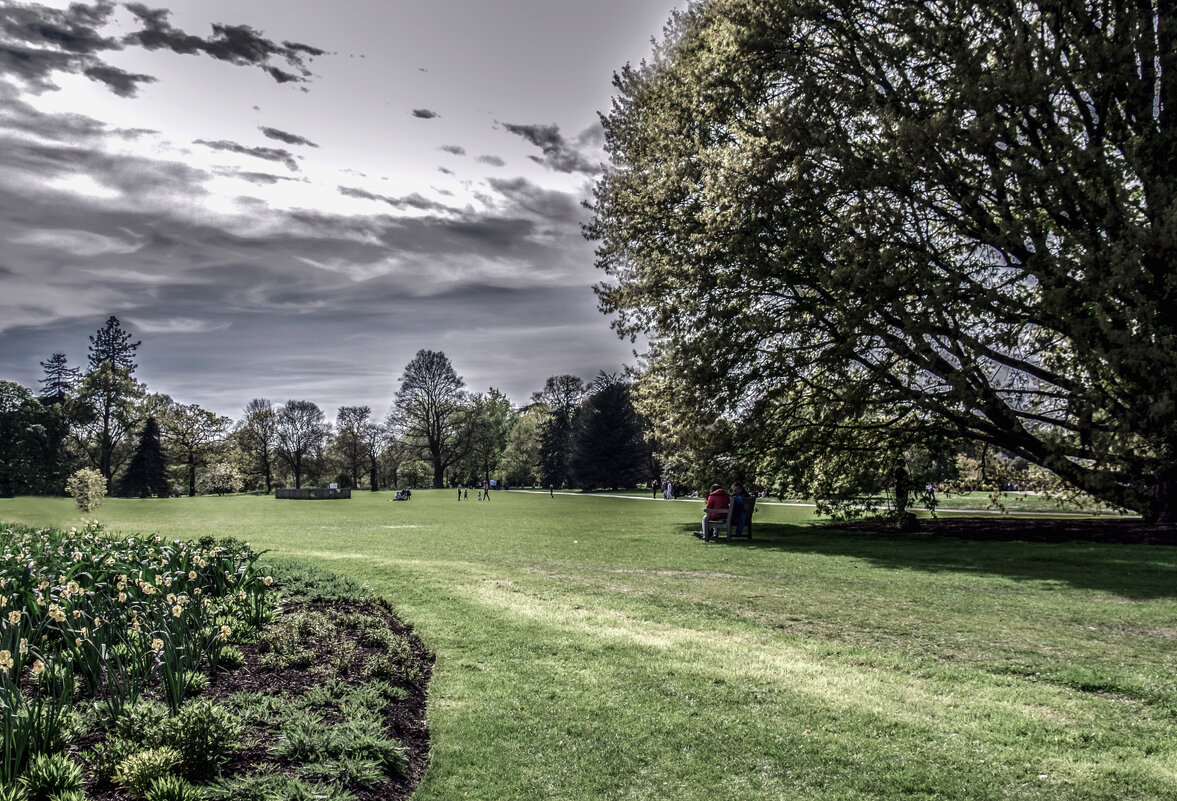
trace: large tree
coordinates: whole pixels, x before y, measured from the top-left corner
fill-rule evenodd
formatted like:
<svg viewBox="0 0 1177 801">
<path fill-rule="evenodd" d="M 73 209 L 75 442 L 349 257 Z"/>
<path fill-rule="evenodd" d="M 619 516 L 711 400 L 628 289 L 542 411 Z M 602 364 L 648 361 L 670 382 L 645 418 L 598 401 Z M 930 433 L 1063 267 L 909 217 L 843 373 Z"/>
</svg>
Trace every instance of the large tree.
<svg viewBox="0 0 1177 801">
<path fill-rule="evenodd" d="M 646 442 L 644 423 L 635 409 L 628 384 L 615 375 L 601 373 L 593 383 L 576 416 L 570 443 L 569 471 L 572 480 L 581 490 L 631 488 L 650 479 L 650 448 Z"/>
<path fill-rule="evenodd" d="M 166 406 L 162 416 L 163 439 L 166 443 L 174 464 L 183 466 L 189 496 L 194 497 L 197 491 L 196 474 L 198 468 L 208 464 L 212 456 L 223 448 L 232 420 L 205 409 L 196 404 L 173 404 Z"/>
<path fill-rule="evenodd" d="M 571 440 L 575 414 L 586 393 L 584 381 L 575 375 L 565 374 L 546 379 L 544 389 L 532 395 L 533 402 L 544 405 L 549 413 L 540 425 L 540 444 L 541 480 L 545 485 L 561 487 L 567 483 L 569 476 L 569 458 L 571 450 Z"/>
<path fill-rule="evenodd" d="M 244 409 L 244 415 L 238 426 L 236 437 L 241 453 L 245 457 L 247 469 L 262 479 L 266 493 L 270 491 L 274 482 L 274 464 L 276 457 L 277 429 L 277 412 L 269 399 L 255 398 L 249 401 Z"/>
<path fill-rule="evenodd" d="M 149 416 L 141 432 L 138 445 L 127 469 L 120 480 L 117 488 L 119 496 L 128 497 L 148 498 L 154 495 L 165 499 L 170 493 L 170 487 L 167 475 L 167 460 L 163 450 L 160 428 L 155 416 Z"/>
<path fill-rule="evenodd" d="M 112 487 L 112 477 L 124 466 L 132 451 L 130 443 L 134 430 L 138 428 L 144 416 L 141 405 L 146 395 L 146 387 L 133 377 L 129 368 L 116 366 L 109 361 L 104 361 L 84 375 L 76 387 L 75 394 L 64 403 L 70 425 L 68 435 L 73 447 L 87 456 L 92 466 L 100 472 Z"/>
<path fill-rule="evenodd" d="M 301 488 L 302 479 L 313 462 L 321 456 L 330 428 L 322 411 L 314 402 L 302 400 L 288 400 L 275 414 L 275 452 L 286 464 L 294 478 L 295 488 Z"/>
<path fill-rule="evenodd" d="M 0 497 L 9 497 L 19 494 L 47 494 L 61 491 L 64 479 L 60 457 L 60 441 L 61 431 L 57 416 L 52 409 L 42 404 L 28 389 L 9 381 L 0 381 Z"/>
<path fill-rule="evenodd" d="M 508 436 L 518 415 L 509 398 L 492 386 L 487 393 L 477 395 L 472 399 L 470 409 L 468 472 L 471 476 L 477 476 L 480 482 L 489 482 L 498 466 L 506 448 Z"/>
<path fill-rule="evenodd" d="M 131 342 L 130 334 L 122 328 L 117 317 L 111 316 L 90 340 L 88 370 L 76 388 L 75 396 L 69 406 L 74 435 L 89 455 L 93 464 L 107 481 L 108 490 L 112 487 L 114 475 L 130 452 L 129 441 L 131 433 L 141 419 L 137 405 L 145 394 L 146 388 L 134 378 L 135 354 L 141 342 Z"/>
<path fill-rule="evenodd" d="M 652 59 L 615 76 L 618 97 L 604 123 L 613 166 L 598 183 L 590 234 L 598 243 L 598 263 L 612 278 L 599 294 L 622 334 L 652 335 L 648 375 L 666 431 L 684 432 L 721 419 L 737 423 L 735 442 L 756 445 L 763 469 L 803 480 L 801 466 L 859 450 L 895 453 L 925 438 L 964 437 L 1045 467 L 1076 487 L 1160 521 L 1177 519 L 1177 21 L 1170 3 L 952 2 L 945 0 L 710 0 L 675 15 Z"/>
<path fill-rule="evenodd" d="M 368 472 L 370 464 L 367 434 L 372 425 L 370 420 L 371 408 L 366 406 L 343 406 L 338 409 L 335 427 L 335 434 L 330 448 L 350 479 L 350 486 L 359 487 L 361 471 Z"/>
<path fill-rule="evenodd" d="M 442 352 L 421 349 L 406 366 L 388 418 L 388 429 L 416 449 L 433 467 L 433 487 L 444 487 L 444 477 L 449 469 L 460 462 L 469 450 L 468 425 L 468 400 L 463 379 L 457 374 L 447 356 Z"/>
</svg>

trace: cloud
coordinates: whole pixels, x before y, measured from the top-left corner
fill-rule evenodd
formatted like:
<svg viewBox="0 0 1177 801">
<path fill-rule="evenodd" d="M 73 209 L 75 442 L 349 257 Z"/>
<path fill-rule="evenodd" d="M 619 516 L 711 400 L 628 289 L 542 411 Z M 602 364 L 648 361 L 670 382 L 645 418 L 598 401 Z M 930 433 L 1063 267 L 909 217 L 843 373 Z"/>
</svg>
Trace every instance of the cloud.
<svg viewBox="0 0 1177 801">
<path fill-rule="evenodd" d="M 411 110 L 411 114 L 415 117 L 421 119 L 432 119 L 440 117 L 440 113 L 429 109 L 420 108 Z"/>
<path fill-rule="evenodd" d="M 592 144 L 590 129 L 581 135 L 575 144 L 566 139 L 560 132 L 557 124 L 546 125 L 534 124 L 525 125 L 508 123 L 503 123 L 505 130 L 521 137 L 533 145 L 540 148 L 544 157 L 529 157 L 534 161 L 561 173 L 581 173 L 594 176 L 602 171 L 602 165 L 587 158 L 579 149 Z"/>
<path fill-rule="evenodd" d="M 312 141 L 298 135 L 282 131 L 271 127 L 259 126 L 259 129 L 266 137 L 294 145 L 303 145 L 315 148 L 320 146 Z"/>
<path fill-rule="evenodd" d="M 490 178 L 488 183 L 494 190 L 509 201 L 514 210 L 524 212 L 528 215 L 557 223 L 562 227 L 574 227 L 581 220 L 583 213 L 578 198 L 565 192 L 545 189 L 523 178 L 507 179 Z"/>
<path fill-rule="evenodd" d="M 505 166 L 505 161 L 500 157 L 492 155 L 481 155 L 475 159 L 477 162 L 497 167 Z"/>
<path fill-rule="evenodd" d="M 326 52 L 313 46 L 291 42 L 274 43 L 247 25 L 213 24 L 211 37 L 201 38 L 171 27 L 168 19 L 170 12 L 163 9 L 153 10 L 138 2 L 124 5 L 143 27 L 118 39 L 100 33 L 111 22 L 117 5 L 103 1 L 91 4 L 75 3 L 62 10 L 36 4 L 0 7 L 0 72 L 18 76 L 29 83 L 34 91 L 42 92 L 57 89 L 52 77 L 57 72 L 80 74 L 109 87 L 117 96 L 134 97 L 142 84 L 156 81 L 155 76 L 128 72 L 103 61 L 103 54 L 136 45 L 148 50 L 166 49 L 181 54 L 202 54 L 238 65 L 258 67 L 280 83 L 309 81 L 311 74 L 306 61 Z M 279 58 L 294 71 L 284 70 L 271 62 Z"/>
<path fill-rule="evenodd" d="M 92 80 L 104 83 L 117 95 L 121 97 L 133 97 L 138 93 L 139 84 L 156 82 L 155 78 L 149 75 L 129 73 L 123 70 L 107 65 L 97 65 L 83 69 L 83 74 Z"/>
<path fill-rule="evenodd" d="M 457 145 L 443 145 L 438 149 L 458 156 L 462 156 L 466 155 L 466 149 Z"/>
<path fill-rule="evenodd" d="M 103 254 L 131 254 L 143 246 L 143 242 L 131 242 L 115 237 L 98 234 L 90 231 L 71 229 L 55 229 L 43 228 L 24 232 L 8 239 L 13 243 L 31 245 L 56 249 L 81 257 L 95 256 Z"/>
<path fill-rule="evenodd" d="M 341 195 L 355 198 L 379 201 L 397 209 L 415 209 L 429 211 L 446 212 L 450 209 L 444 205 L 428 199 L 416 192 L 404 197 L 396 198 L 373 193 L 363 189 L 343 186 L 339 186 L 338 190 Z"/>
<path fill-rule="evenodd" d="M 150 9 L 140 3 L 130 3 L 125 6 L 143 24 L 143 29 L 125 36 L 123 42 L 127 44 L 137 44 L 148 50 L 166 49 L 176 53 L 193 55 L 203 53 L 213 58 L 237 65 L 259 67 L 280 83 L 293 82 L 306 82 L 312 74 L 306 66 L 306 58 L 322 55 L 325 51 L 308 45 L 289 42 L 277 43 L 262 36 L 258 31 L 247 25 L 212 24 L 213 36 L 202 38 L 172 27 L 169 21 L 170 12 L 165 9 Z M 273 58 L 281 58 L 298 73 L 285 71 L 270 63 Z"/>
<path fill-rule="evenodd" d="M 284 164 L 292 171 L 298 171 L 299 168 L 292 154 L 284 149 L 261 147 L 247 147 L 231 141 L 223 140 L 212 141 L 206 140 L 195 140 L 195 144 L 203 145 L 211 149 L 237 153 Z"/>
<path fill-rule="evenodd" d="M 182 333 L 187 334 L 212 332 L 229 328 L 229 322 L 215 322 L 185 317 L 176 317 L 157 319 L 138 317 L 128 317 L 126 321 L 138 331 L 155 334 Z"/>
</svg>

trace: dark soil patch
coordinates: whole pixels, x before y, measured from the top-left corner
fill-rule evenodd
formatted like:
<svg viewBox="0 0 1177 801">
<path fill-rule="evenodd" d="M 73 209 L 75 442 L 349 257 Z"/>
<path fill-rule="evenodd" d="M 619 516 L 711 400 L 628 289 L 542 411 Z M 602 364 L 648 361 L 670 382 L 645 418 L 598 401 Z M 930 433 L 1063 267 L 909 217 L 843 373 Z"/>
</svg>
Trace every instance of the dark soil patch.
<svg viewBox="0 0 1177 801">
<path fill-rule="evenodd" d="M 420 783 L 428 766 L 430 738 L 426 722 L 426 704 L 434 657 L 408 626 L 399 621 L 383 601 L 352 601 L 345 600 L 283 605 L 283 612 L 316 611 L 332 614 L 356 613 L 383 617 L 393 632 L 409 640 L 416 677 L 413 681 L 390 681 L 406 692 L 403 700 L 389 702 L 383 711 L 385 731 L 404 745 L 409 765 L 407 777 L 386 781 L 373 788 L 346 787 L 358 801 L 401 801 L 408 798 Z M 220 671 L 198 698 L 220 703 L 237 692 L 250 691 L 294 700 L 333 678 L 355 687 L 365 682 L 363 665 L 370 657 L 381 654 L 381 648 L 364 646 L 357 638 L 351 669 L 329 671 L 325 668 L 339 652 L 340 641 L 306 643 L 317 657 L 308 668 L 263 669 L 258 665 L 261 648 L 258 643 L 236 645 L 245 657 L 243 666 L 230 671 Z M 220 774 L 225 779 L 253 774 L 262 768 L 292 775 L 296 766 L 279 763 L 269 752 L 274 732 L 247 728 L 243 741 L 246 745 L 235 752 Z M 85 790 L 90 801 L 127 801 L 131 796 L 113 787 L 96 785 L 88 781 Z M 91 748 L 103 739 L 104 733 L 96 731 L 72 747 L 76 759 L 84 764 Z"/>
<path fill-rule="evenodd" d="M 986 541 L 1024 541 L 1049 543 L 1078 542 L 1157 545 L 1177 545 L 1177 525 L 1149 525 L 1137 519 L 1079 518 L 1031 518 L 994 515 L 985 517 L 945 517 L 919 519 L 917 532 L 937 536 Z M 844 530 L 894 533 L 897 529 L 892 521 L 869 520 L 835 524 L 823 524 L 821 528 Z"/>
</svg>

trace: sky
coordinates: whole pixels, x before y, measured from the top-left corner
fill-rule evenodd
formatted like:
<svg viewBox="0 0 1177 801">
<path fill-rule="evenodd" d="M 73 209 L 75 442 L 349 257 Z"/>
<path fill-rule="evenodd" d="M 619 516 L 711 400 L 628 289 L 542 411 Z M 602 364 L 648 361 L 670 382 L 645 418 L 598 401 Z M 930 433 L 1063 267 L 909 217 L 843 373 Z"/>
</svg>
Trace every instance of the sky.
<svg viewBox="0 0 1177 801">
<path fill-rule="evenodd" d="M 677 3 L 664 0 L 176 0 L 166 5 L 97 2 L 37 4 L 0 0 L 0 377 L 36 390 L 42 361 L 61 351 L 75 367 L 85 367 L 90 337 L 114 314 L 140 344 L 137 375 L 150 389 L 237 419 L 251 398 L 312 400 L 331 418 L 340 405 L 369 405 L 378 417 L 388 410 L 404 367 L 420 349 L 444 351 L 472 392 L 495 387 L 522 404 L 552 375 L 614 373 L 635 362 L 635 344 L 616 337 L 591 288 L 604 279 L 580 230 L 590 215 L 583 205 L 606 160 L 598 114 L 611 106 L 613 72 L 647 57 Z"/>
</svg>

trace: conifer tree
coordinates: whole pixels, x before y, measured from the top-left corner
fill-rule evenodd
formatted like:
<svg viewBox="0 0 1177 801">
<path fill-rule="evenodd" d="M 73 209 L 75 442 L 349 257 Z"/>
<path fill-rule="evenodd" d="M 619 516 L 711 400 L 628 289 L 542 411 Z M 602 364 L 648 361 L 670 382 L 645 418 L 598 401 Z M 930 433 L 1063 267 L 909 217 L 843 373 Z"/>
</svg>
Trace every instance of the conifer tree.
<svg viewBox="0 0 1177 801">
<path fill-rule="evenodd" d="M 160 428 L 154 416 L 147 418 L 136 451 L 127 470 L 118 486 L 118 495 L 125 497 L 168 497 L 169 487 L 167 479 L 167 462 L 162 448 Z"/>
</svg>

